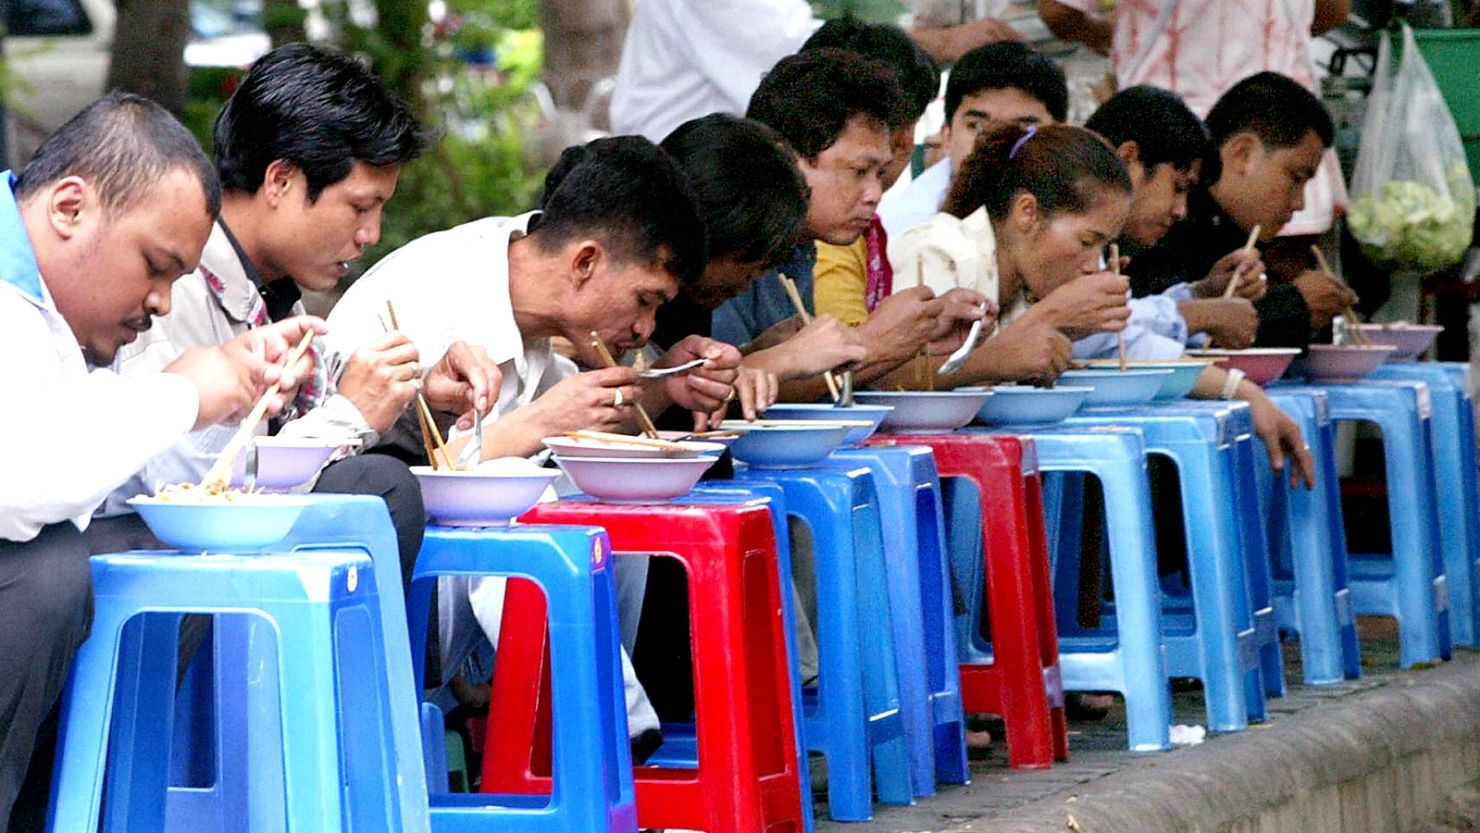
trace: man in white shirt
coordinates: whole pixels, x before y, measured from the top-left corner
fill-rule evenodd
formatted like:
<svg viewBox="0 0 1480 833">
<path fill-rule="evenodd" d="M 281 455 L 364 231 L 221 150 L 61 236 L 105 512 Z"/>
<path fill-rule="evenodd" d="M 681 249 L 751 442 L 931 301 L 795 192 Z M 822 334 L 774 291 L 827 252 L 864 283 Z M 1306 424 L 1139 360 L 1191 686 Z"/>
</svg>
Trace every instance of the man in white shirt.
<svg viewBox="0 0 1480 833">
<path fill-rule="evenodd" d="M 365 248 L 379 240 L 381 212 L 394 192 L 401 166 L 420 155 L 429 138 L 406 104 L 354 58 L 296 42 L 277 48 L 257 61 L 217 117 L 213 144 L 223 189 L 222 210 L 196 270 L 172 287 L 172 314 L 118 354 L 117 370 L 127 376 L 155 373 L 188 347 L 216 345 L 255 327 L 302 313 L 301 290 L 330 291 Z M 457 344 L 422 378 L 416 345 L 400 333 L 389 333 L 342 357 L 326 356 L 324 373 L 302 389 L 289 418 L 271 426 L 280 435 L 374 443 L 380 432 L 390 427 L 422 386 L 429 401 L 449 411 L 467 412 L 478 398 L 489 400 L 497 370 L 480 350 Z M 160 482 L 199 481 L 238 428 L 228 424 L 197 431 L 149 463 L 112 495 L 87 535 L 95 553 L 153 546 L 142 523 L 124 501 Z M 397 533 L 403 585 L 407 585 L 424 533 L 425 515 L 418 485 L 405 463 L 382 454 L 358 454 L 330 463 L 318 477 L 314 491 L 375 495 L 385 500 Z"/>
<path fill-rule="evenodd" d="M 941 130 L 941 142 L 947 156 L 924 171 L 904 188 L 890 190 L 879 203 L 878 213 L 888 235 L 894 238 L 934 216 L 943 207 L 954 175 L 974 149 L 977 137 L 994 125 L 1015 124 L 1023 127 L 1063 122 L 1068 111 L 1068 90 L 1063 70 L 1046 56 L 1021 43 L 1007 42 L 982 46 L 964 55 L 950 73 L 945 94 L 945 123 Z"/>
<path fill-rule="evenodd" d="M 308 366 L 274 367 L 306 331 L 323 329 L 318 320 L 299 316 L 214 347 L 186 351 L 156 374 L 125 379 L 105 369 L 118 349 L 148 329 L 154 316 L 169 313 L 171 283 L 195 267 L 221 202 L 216 174 L 190 134 L 158 105 L 136 96 L 114 93 L 89 106 L 49 138 L 18 177 L 5 173 L 0 196 L 0 349 L 8 357 L 0 374 L 19 399 L 0 412 L 0 458 L 6 461 L 0 488 L 0 707 L 0 827 L 29 831 L 44 827 L 55 731 L 54 710 L 74 652 L 87 635 L 93 606 L 88 551 L 81 534 L 102 499 L 147 460 L 193 430 L 246 413 L 274 381 L 284 385 L 273 412 L 290 399 Z"/>
<path fill-rule="evenodd" d="M 730 396 L 741 358 L 737 349 L 701 336 L 683 338 L 654 363 L 658 368 L 706 357 L 707 366 L 643 386 L 635 369 L 620 366 L 583 372 L 552 351 L 551 338 L 559 335 L 575 345 L 586 367 L 603 367 L 590 339 L 594 331 L 614 355 L 643 345 L 654 332 L 656 310 L 702 276 L 707 260 L 704 228 L 683 175 L 671 159 L 645 139 L 627 135 L 568 149 L 547 177 L 543 210 L 514 217 L 490 217 L 419 238 L 386 257 L 352 286 L 331 314 L 331 344 L 344 353 L 379 337 L 387 299 L 395 302 L 401 330 L 417 344 L 425 361 L 434 361 L 456 339 L 484 349 L 503 375 L 484 434 L 483 457 L 532 456 L 542 451 L 542 438 L 578 429 L 616 430 L 629 426 L 636 401 L 657 414 L 674 404 L 706 418 L 722 409 Z M 484 635 L 496 642 L 502 612 L 503 580 L 444 579 L 438 584 L 443 670 L 446 678 Z M 628 667 L 629 732 L 635 736 L 658 725 Z M 404 420 L 383 439 L 413 454 L 420 446 L 418 429 Z M 448 448 L 454 455 L 466 439 L 459 438 Z"/>
<path fill-rule="evenodd" d="M 713 113 L 741 115 L 764 74 L 780 59 L 796 52 L 821 25 L 806 0 L 642 0 L 637 5 L 627 31 L 611 105 L 613 133 L 640 134 L 657 143 L 684 122 Z M 939 63 L 952 63 L 977 46 L 1019 37 L 1008 25 L 989 17 L 952 27 L 908 30 L 911 37 Z"/>
</svg>

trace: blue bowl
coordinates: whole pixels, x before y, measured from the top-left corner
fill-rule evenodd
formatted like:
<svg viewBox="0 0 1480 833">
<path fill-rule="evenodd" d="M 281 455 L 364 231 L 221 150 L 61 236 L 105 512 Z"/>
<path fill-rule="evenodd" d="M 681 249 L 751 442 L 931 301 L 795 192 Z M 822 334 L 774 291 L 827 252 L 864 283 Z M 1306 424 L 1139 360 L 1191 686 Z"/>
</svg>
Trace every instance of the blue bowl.
<svg viewBox="0 0 1480 833">
<path fill-rule="evenodd" d="M 901 434 L 948 433 L 969 424 L 980 407 L 993 394 L 987 388 L 969 388 L 941 391 L 855 391 L 856 400 L 872 405 L 892 406 L 893 410 L 883 418 L 882 427 L 888 431 Z"/>
<path fill-rule="evenodd" d="M 1122 371 L 1115 369 L 1085 369 L 1067 371 L 1060 376 L 1058 382 L 1073 386 L 1088 386 L 1094 389 L 1085 399 L 1084 405 L 1088 407 L 1126 407 L 1147 403 L 1156 395 L 1173 371 L 1166 369 L 1129 369 Z"/>
<path fill-rule="evenodd" d="M 874 433 L 883 419 L 892 410 L 892 406 L 865 405 L 857 404 L 847 407 L 839 407 L 828 404 L 779 403 L 770 407 L 765 413 L 764 418 L 814 421 L 843 419 L 850 420 L 869 420 L 873 424 L 869 426 L 861 426 L 850 429 L 844 441 L 847 446 L 861 443 Z"/>
<path fill-rule="evenodd" d="M 167 546 L 186 551 L 228 553 L 258 550 L 281 541 L 288 534 L 311 499 L 301 495 L 236 494 L 230 500 L 192 501 L 183 499 L 163 500 L 156 497 L 137 497 L 127 501 L 139 514 L 154 535 Z"/>
<path fill-rule="evenodd" d="M 764 426 L 735 421 L 736 426 L 749 428 L 729 448 L 735 458 L 756 468 L 802 468 L 817 465 L 841 445 L 852 429 L 848 426 L 812 425 L 801 422 L 783 426 Z M 731 422 L 727 421 L 721 427 L 731 427 Z"/>
<path fill-rule="evenodd" d="M 1004 385 L 992 387 L 993 394 L 977 412 L 977 420 L 988 425 L 1039 426 L 1061 422 L 1078 410 L 1093 389 L 1089 387 L 1060 386 L 1049 388 Z"/>
<path fill-rule="evenodd" d="M 1185 359 L 1174 361 L 1153 361 L 1143 360 L 1130 362 L 1130 369 L 1163 369 L 1172 371 L 1164 382 L 1152 401 L 1167 401 L 1185 398 L 1191 393 L 1204 369 L 1214 363 L 1211 359 Z M 1089 361 L 1091 369 L 1104 370 L 1118 367 L 1118 360 L 1110 359 Z"/>
</svg>

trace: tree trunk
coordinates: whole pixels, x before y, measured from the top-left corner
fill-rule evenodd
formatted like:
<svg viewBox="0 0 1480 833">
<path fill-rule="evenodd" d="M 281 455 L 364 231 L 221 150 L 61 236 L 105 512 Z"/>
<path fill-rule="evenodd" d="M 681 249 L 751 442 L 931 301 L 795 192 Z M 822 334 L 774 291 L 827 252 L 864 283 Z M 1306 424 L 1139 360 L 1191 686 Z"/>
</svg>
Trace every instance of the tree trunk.
<svg viewBox="0 0 1480 833">
<path fill-rule="evenodd" d="M 557 106 L 563 109 L 579 110 L 585 107 L 596 83 L 616 75 L 630 12 L 625 0 L 540 0 L 540 20 L 544 35 L 544 59 L 543 78 Z M 592 113 L 598 123 L 605 122 L 605 113 Z"/>
<path fill-rule="evenodd" d="M 112 55 L 106 87 L 144 95 L 156 101 L 177 116 L 184 116 L 187 100 L 187 83 L 184 54 L 190 31 L 189 0 L 119 0 Z"/>
</svg>

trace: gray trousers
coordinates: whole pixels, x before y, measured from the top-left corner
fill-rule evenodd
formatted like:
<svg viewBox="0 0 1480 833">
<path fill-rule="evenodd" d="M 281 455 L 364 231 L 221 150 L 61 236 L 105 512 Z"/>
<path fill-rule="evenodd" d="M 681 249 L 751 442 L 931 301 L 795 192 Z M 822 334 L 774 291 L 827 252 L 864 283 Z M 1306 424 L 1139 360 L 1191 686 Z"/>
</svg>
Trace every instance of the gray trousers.
<svg viewBox="0 0 1480 833">
<path fill-rule="evenodd" d="M 93 600 L 88 548 L 73 523 L 63 522 L 46 527 L 36 539 L 23 543 L 0 541 L 0 827 L 19 833 L 39 828 L 45 817 L 55 739 L 51 731 L 38 747 L 38 731 L 57 705 L 73 655 L 88 635 L 93 613 Z"/>
</svg>

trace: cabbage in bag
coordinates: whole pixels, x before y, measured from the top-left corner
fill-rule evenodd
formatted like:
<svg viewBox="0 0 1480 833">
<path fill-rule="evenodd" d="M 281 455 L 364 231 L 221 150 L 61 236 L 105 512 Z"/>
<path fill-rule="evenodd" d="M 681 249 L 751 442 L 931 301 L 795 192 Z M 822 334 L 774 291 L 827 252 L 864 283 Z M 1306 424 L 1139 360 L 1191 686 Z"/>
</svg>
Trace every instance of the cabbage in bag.
<svg viewBox="0 0 1480 833">
<path fill-rule="evenodd" d="M 1457 263 L 1470 245 L 1477 199 L 1457 127 L 1407 25 L 1403 26 L 1403 60 L 1395 76 L 1391 70 L 1391 46 L 1387 34 L 1383 33 L 1374 88 L 1368 106 L 1353 184 L 1354 197 L 1347 216 L 1349 228 L 1367 256 L 1378 266 L 1398 270 L 1429 271 Z"/>
</svg>

